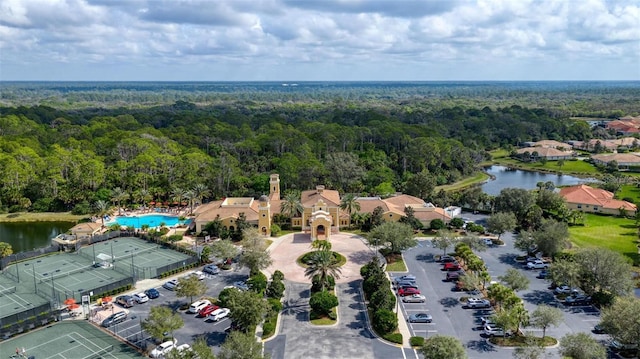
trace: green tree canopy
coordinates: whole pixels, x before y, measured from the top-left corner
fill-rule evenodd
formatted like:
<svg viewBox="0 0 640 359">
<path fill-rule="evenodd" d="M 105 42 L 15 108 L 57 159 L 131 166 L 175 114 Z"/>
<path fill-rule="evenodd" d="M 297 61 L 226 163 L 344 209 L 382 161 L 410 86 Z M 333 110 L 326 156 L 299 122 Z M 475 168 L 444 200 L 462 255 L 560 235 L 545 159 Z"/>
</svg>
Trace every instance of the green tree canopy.
<svg viewBox="0 0 640 359">
<path fill-rule="evenodd" d="M 143 320 L 141 326 L 147 332 L 154 338 L 162 341 L 165 337 L 166 333 L 170 333 L 172 338 L 174 331 L 184 326 L 184 322 L 179 313 L 175 313 L 172 309 L 166 306 L 152 306 L 149 312 L 149 316 Z"/>
<path fill-rule="evenodd" d="M 548 327 L 553 326 L 558 326 L 563 320 L 564 316 L 561 310 L 557 308 L 546 305 L 540 305 L 531 313 L 530 320 L 530 324 L 535 327 L 544 329 L 543 330 L 542 338 L 546 335 L 546 331 Z"/>
<path fill-rule="evenodd" d="M 200 280 L 197 276 L 194 275 L 178 278 L 178 284 L 175 289 L 176 297 L 189 297 L 190 303 L 194 301 L 194 297 L 199 297 L 205 294 L 207 287 L 205 282 Z"/>
<path fill-rule="evenodd" d="M 603 359 L 607 358 L 605 347 L 600 344 L 595 338 L 586 333 L 578 333 L 574 334 L 568 334 L 561 338 L 559 352 L 565 357 L 576 359 Z"/>
<path fill-rule="evenodd" d="M 423 346 L 419 351 L 423 354 L 425 358 L 434 359 L 466 359 L 467 357 L 466 350 L 460 341 L 455 337 L 439 335 L 435 335 L 427 339 L 426 339 Z"/>
<path fill-rule="evenodd" d="M 262 344 L 256 340 L 254 333 L 245 333 L 236 331 L 232 331 L 227 337 L 225 341 L 222 345 L 217 357 L 219 359 L 263 359 L 265 358 L 262 353 Z"/>
<path fill-rule="evenodd" d="M 372 229 L 367 238 L 369 244 L 375 246 L 384 246 L 392 253 L 400 253 L 402 250 L 410 248 L 417 245 L 417 240 L 414 239 L 413 234 L 413 229 L 409 225 L 397 222 L 386 222 Z"/>
</svg>

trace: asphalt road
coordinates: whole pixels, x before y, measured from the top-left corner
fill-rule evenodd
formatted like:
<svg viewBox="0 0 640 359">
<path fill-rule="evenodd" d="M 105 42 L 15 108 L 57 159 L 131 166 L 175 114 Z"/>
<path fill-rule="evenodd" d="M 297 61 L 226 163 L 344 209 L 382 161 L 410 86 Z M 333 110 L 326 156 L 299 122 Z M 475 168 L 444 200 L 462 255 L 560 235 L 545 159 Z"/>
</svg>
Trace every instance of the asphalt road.
<svg viewBox="0 0 640 359">
<path fill-rule="evenodd" d="M 107 328 L 118 336 L 126 339 L 142 348 L 146 346 L 150 349 L 154 348 L 155 344 L 147 333 L 142 330 L 140 326 L 141 322 L 148 317 L 150 306 L 166 305 L 177 310 L 182 304 L 189 302 L 189 298 L 178 298 L 174 292 L 158 286 L 159 298 L 153 299 L 146 303 L 135 305 L 129 309 L 128 319 L 123 322 Z M 205 336 L 208 344 L 216 353 L 226 337 L 225 329 L 229 327 L 231 321 L 227 318 L 217 322 L 208 322 L 194 314 L 190 314 L 185 311 L 179 311 L 184 321 L 184 326 L 173 333 L 178 345 L 185 343 L 191 344 L 198 337 Z M 222 271 L 217 275 L 208 275 L 205 280 L 208 289 L 204 296 L 217 297 L 224 287 L 238 281 L 248 279 L 248 270 L 242 269 L 237 271 Z"/>
<path fill-rule="evenodd" d="M 432 315 L 434 323 L 428 324 L 408 323 L 413 335 L 428 337 L 437 334 L 454 336 L 461 340 L 468 352 L 469 358 L 489 358 L 493 359 L 512 358 L 512 349 L 497 348 L 488 343 L 487 339 L 481 336 L 482 330 L 480 317 L 492 313 L 485 310 L 463 309 L 459 299 L 470 294 L 452 291 L 454 283 L 443 281 L 446 272 L 441 272 L 441 265 L 435 262 L 434 256 L 442 254 L 442 250 L 432 247 L 430 240 L 421 241 L 419 245 L 404 252 L 404 258 L 410 273 L 416 275 L 418 287 L 428 300 L 425 304 L 412 303 L 408 304 L 400 302 L 405 316 L 419 312 L 425 312 Z M 559 338 L 569 333 L 585 332 L 604 342 L 608 339 L 606 335 L 598 335 L 591 333 L 593 326 L 599 322 L 599 311 L 592 306 L 566 307 L 556 299 L 548 287 L 550 283 L 545 280 L 536 278 L 538 270 L 527 270 L 519 263 L 515 263 L 515 257 L 522 254 L 513 247 L 513 234 L 508 233 L 501 237 L 505 242 L 505 246 L 493 246 L 483 252 L 477 253 L 485 262 L 493 281 L 504 274 L 508 268 L 517 268 L 527 275 L 530 280 L 530 288 L 517 294 L 524 300 L 526 309 L 532 312 L 540 303 L 559 307 L 564 312 L 564 321 L 557 327 L 548 328 L 546 335 Z M 561 358 L 556 347 L 547 350 L 548 358 Z M 527 327 L 523 331 L 542 336 L 542 329 Z M 464 214 L 464 215 L 481 224 L 487 217 Z"/>
</svg>

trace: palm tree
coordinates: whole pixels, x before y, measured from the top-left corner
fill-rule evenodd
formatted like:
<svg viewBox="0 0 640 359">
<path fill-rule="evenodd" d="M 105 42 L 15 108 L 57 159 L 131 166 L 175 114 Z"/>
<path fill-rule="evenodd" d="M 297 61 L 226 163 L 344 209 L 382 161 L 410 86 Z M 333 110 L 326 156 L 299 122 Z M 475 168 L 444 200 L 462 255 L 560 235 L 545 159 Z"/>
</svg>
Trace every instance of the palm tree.
<svg viewBox="0 0 640 359">
<path fill-rule="evenodd" d="M 196 199 L 195 193 L 191 190 L 189 190 L 184 192 L 184 197 L 187 199 L 190 206 L 190 213 L 193 213 L 193 206 Z"/>
<path fill-rule="evenodd" d="M 102 200 L 97 200 L 94 204 L 94 213 L 101 218 L 102 224 L 104 227 L 104 216 L 109 213 L 110 207 L 109 209 L 109 205 L 106 201 Z"/>
<path fill-rule="evenodd" d="M 112 192 L 112 201 L 116 202 L 118 207 L 118 214 L 122 213 L 121 212 L 121 202 L 126 200 L 129 198 L 129 194 L 121 188 L 120 187 L 116 187 Z"/>
<path fill-rule="evenodd" d="M 202 198 L 208 196 L 210 192 L 206 185 L 202 184 L 203 183 L 198 183 L 193 187 L 192 191 L 194 194 L 195 198 L 198 202 L 200 205 L 202 202 Z"/>
<path fill-rule="evenodd" d="M 185 198 L 186 191 L 183 189 L 178 187 L 174 187 L 172 190 L 171 194 L 172 200 L 178 202 L 180 206 L 181 204 L 182 206 L 182 202 L 183 198 Z"/>
<path fill-rule="evenodd" d="M 340 208 L 343 210 L 347 211 L 351 219 L 352 214 L 359 212 L 361 208 L 359 202 L 357 202 L 357 197 L 353 194 L 346 194 L 342 199 L 340 204 Z"/>
<path fill-rule="evenodd" d="M 300 194 L 296 192 L 288 192 L 281 203 L 281 213 L 286 216 L 290 219 L 297 216 L 297 215 L 303 213 L 304 209 L 300 201 Z"/>
<path fill-rule="evenodd" d="M 338 264 L 335 260 L 332 252 L 328 250 L 320 250 L 314 252 L 314 253 L 309 260 L 308 265 L 305 271 L 305 276 L 312 279 L 317 276 L 322 290 L 323 292 L 329 284 L 329 277 L 336 279 L 340 279 L 341 270 Z"/>
<path fill-rule="evenodd" d="M 141 189 L 137 191 L 136 190 L 135 196 L 134 196 L 139 203 L 140 204 L 144 206 L 146 205 L 148 201 L 150 201 L 152 197 L 150 192 L 146 189 Z"/>
</svg>

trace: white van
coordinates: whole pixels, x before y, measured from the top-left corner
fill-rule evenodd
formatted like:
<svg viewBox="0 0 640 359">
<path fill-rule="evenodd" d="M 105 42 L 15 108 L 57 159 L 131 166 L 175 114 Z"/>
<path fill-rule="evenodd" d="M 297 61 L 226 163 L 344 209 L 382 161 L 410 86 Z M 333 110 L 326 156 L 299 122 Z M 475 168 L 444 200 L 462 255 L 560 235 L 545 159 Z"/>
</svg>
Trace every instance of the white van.
<svg viewBox="0 0 640 359">
<path fill-rule="evenodd" d="M 209 300 L 203 299 L 205 300 L 200 300 L 195 302 L 191 304 L 187 312 L 190 313 L 197 313 L 202 309 L 208 305 L 212 304 L 211 303 Z"/>
</svg>

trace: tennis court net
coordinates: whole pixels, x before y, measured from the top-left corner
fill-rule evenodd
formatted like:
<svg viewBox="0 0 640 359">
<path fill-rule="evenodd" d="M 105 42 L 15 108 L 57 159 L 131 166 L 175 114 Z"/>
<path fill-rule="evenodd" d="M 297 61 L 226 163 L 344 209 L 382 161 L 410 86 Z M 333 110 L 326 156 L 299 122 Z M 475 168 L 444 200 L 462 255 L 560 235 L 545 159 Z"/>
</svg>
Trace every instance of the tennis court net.
<svg viewBox="0 0 640 359">
<path fill-rule="evenodd" d="M 107 347 L 106 347 L 95 352 L 88 356 L 87 358 L 98 359 L 96 358 L 101 358 L 103 355 L 104 354 L 111 352 L 114 350 L 114 346 L 112 345 Z"/>
<path fill-rule="evenodd" d="M 14 286 L 12 287 L 11 287 L 0 289 L 0 296 L 5 296 L 3 295 L 11 294 L 16 292 L 16 287 Z"/>
<path fill-rule="evenodd" d="M 39 281 L 39 283 L 42 283 L 51 280 L 52 278 L 55 279 L 68 276 L 73 274 L 82 273 L 86 271 L 89 271 L 93 269 L 92 267 L 81 267 L 69 271 L 63 272 L 57 272 L 50 274 L 45 275 L 41 274 L 39 275 L 42 277 Z"/>
</svg>

